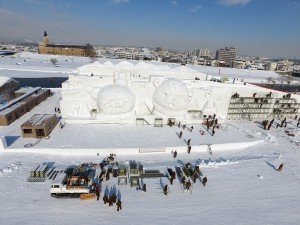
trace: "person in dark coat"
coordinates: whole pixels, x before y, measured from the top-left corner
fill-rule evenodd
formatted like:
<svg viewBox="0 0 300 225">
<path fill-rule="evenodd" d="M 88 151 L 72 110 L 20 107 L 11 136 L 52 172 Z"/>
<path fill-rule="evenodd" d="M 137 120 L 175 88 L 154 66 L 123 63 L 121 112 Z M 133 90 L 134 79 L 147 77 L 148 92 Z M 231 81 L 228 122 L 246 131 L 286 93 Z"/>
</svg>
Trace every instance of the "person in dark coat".
<svg viewBox="0 0 300 225">
<path fill-rule="evenodd" d="M 107 170 L 106 175 L 106 180 L 107 182 L 110 178 L 110 174 L 109 170 Z"/>
<path fill-rule="evenodd" d="M 173 153 L 173 158 L 176 158 L 177 157 L 177 153 L 176 149 Z"/>
<path fill-rule="evenodd" d="M 122 202 L 120 200 L 119 198 L 116 204 L 117 206 L 117 211 L 122 210 Z"/>
<path fill-rule="evenodd" d="M 99 165 L 101 170 L 102 171 L 104 167 L 104 163 L 102 161 Z"/>
<path fill-rule="evenodd" d="M 178 126 L 180 129 L 181 123 L 181 122 L 179 121 Z"/>
<path fill-rule="evenodd" d="M 281 170 L 282 172 L 283 166 L 285 164 L 280 164 L 279 168 L 276 170 L 280 172 Z"/>
<path fill-rule="evenodd" d="M 215 130 L 215 126 L 213 126 L 212 132 L 212 136 L 214 136 L 215 132 L 214 128 Z"/>
<path fill-rule="evenodd" d="M 180 130 L 179 137 L 179 138 L 183 138 L 182 137 L 183 132 L 181 131 Z"/>
<path fill-rule="evenodd" d="M 174 179 L 175 181 L 176 175 L 176 173 L 172 171 L 172 173 L 170 175 L 170 182 L 172 186 Z"/>
<path fill-rule="evenodd" d="M 111 197 L 113 203 L 116 203 L 116 198 L 117 200 L 115 193 L 113 193 Z"/>
<path fill-rule="evenodd" d="M 188 139 L 187 144 L 188 145 L 190 145 L 191 139 Z"/>
<path fill-rule="evenodd" d="M 98 186 L 96 186 L 96 191 L 97 201 L 99 201 L 100 193 Z"/>
<path fill-rule="evenodd" d="M 190 180 L 189 179 L 186 183 L 185 188 L 188 190 L 190 190 L 191 184 Z"/>
<path fill-rule="evenodd" d="M 111 195 L 108 199 L 109 206 L 113 206 L 113 199 Z"/>
<path fill-rule="evenodd" d="M 189 155 L 191 151 L 191 146 L 189 145 L 187 151 Z"/>
<path fill-rule="evenodd" d="M 202 180 L 202 184 L 205 186 L 207 182 L 207 177 L 204 177 Z"/>
<path fill-rule="evenodd" d="M 268 121 L 266 119 L 263 124 L 264 125 L 264 129 L 265 131 L 268 124 Z"/>
<path fill-rule="evenodd" d="M 104 179 L 104 174 L 102 172 L 99 176 L 100 183 L 102 183 Z"/>
<path fill-rule="evenodd" d="M 272 123 L 269 123 L 268 128 L 267 126 L 267 130 L 271 130 L 270 129 L 272 125 Z"/>
<path fill-rule="evenodd" d="M 168 192 L 168 185 L 165 185 L 163 189 L 163 192 L 166 196 Z"/>
<path fill-rule="evenodd" d="M 96 190 L 97 186 L 97 183 L 94 181 L 92 185 L 93 190 Z"/>
<path fill-rule="evenodd" d="M 282 121 L 280 125 L 280 127 L 283 127 L 285 121 Z"/>
<path fill-rule="evenodd" d="M 190 131 L 191 133 L 193 130 L 193 126 L 191 126 Z"/>
<path fill-rule="evenodd" d="M 218 123 L 218 119 L 215 119 L 215 125 L 219 124 Z"/>
<path fill-rule="evenodd" d="M 107 204 L 108 200 L 108 196 L 106 195 L 104 195 L 103 200 L 104 204 Z"/>
<path fill-rule="evenodd" d="M 144 182 L 142 190 L 145 192 L 146 192 L 146 184 Z"/>
<path fill-rule="evenodd" d="M 201 175 L 201 172 L 198 164 L 197 166 L 195 166 L 194 170 L 194 174 L 198 174 Z"/>
<path fill-rule="evenodd" d="M 194 172 L 192 176 L 192 179 L 195 184 L 196 182 L 198 177 L 197 173 Z"/>
</svg>

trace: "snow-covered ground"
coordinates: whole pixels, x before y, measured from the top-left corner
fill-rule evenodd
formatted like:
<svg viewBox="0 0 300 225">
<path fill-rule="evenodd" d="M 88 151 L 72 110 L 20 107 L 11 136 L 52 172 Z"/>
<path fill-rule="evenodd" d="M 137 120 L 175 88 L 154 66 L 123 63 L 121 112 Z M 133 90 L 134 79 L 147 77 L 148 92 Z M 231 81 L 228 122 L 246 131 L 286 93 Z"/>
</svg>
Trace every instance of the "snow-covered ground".
<svg viewBox="0 0 300 225">
<path fill-rule="evenodd" d="M 124 125 L 84 125 L 68 124 L 61 130 L 58 125 L 50 135 L 50 139 L 44 139 L 34 147 L 34 153 L 23 147 L 25 143 L 35 143 L 37 139 L 22 139 L 20 125 L 36 113 L 53 113 L 58 104 L 60 90 L 56 89 L 54 95 L 7 127 L 1 127 L 0 136 L 5 136 L 8 141 L 8 148 L 0 151 L 0 167 L 1 171 L 0 180 L 0 220 L 8 224 L 89 224 L 93 223 L 102 224 L 193 224 L 197 223 L 204 224 L 300 224 L 300 187 L 300 166 L 299 147 L 300 133 L 295 120 L 288 118 L 288 128 L 277 128 L 273 127 L 268 131 L 264 131 L 256 121 L 229 121 L 220 128 L 212 138 L 202 125 L 196 124 L 192 133 L 184 130 L 183 136 L 186 140 L 190 138 L 193 147 L 190 155 L 185 151 L 179 151 L 175 160 L 170 152 L 162 153 L 148 153 L 132 154 L 130 148 L 127 154 L 117 154 L 116 158 L 118 162 L 128 164 L 129 160 L 135 160 L 142 163 L 145 169 L 158 169 L 163 173 L 168 166 L 183 165 L 188 162 L 194 165 L 199 165 L 202 172 L 209 180 L 205 187 L 198 181 L 193 186 L 192 192 L 183 191 L 177 179 L 172 186 L 167 178 L 142 179 L 147 185 L 147 193 L 122 185 L 118 185 L 116 178 L 103 182 L 100 200 L 82 201 L 78 199 L 57 199 L 50 197 L 49 187 L 52 181 L 47 179 L 44 183 L 30 183 L 26 182 L 29 172 L 45 162 L 53 162 L 57 168 L 65 168 L 69 165 L 90 162 L 98 163 L 107 156 L 109 151 L 101 152 L 101 148 L 168 147 L 185 146 L 184 140 L 177 137 L 178 127 L 128 127 Z M 192 151 L 195 146 L 203 144 L 238 143 L 247 142 L 263 140 L 263 143 L 246 148 L 241 147 L 235 150 L 223 149 L 215 152 L 211 155 L 206 151 Z M 102 198 L 104 193 L 115 189 L 121 199 L 123 208 L 120 212 L 116 212 L 116 206 L 110 207 L 103 204 Z M 170 192 L 166 197 L 163 193 L 162 188 L 163 184 L 169 184 Z M 284 130 L 291 130 L 296 137 L 287 136 Z M 275 169 L 284 162 L 283 171 L 278 173 Z M 83 149 L 95 149 L 95 154 L 85 153 Z M 206 134 L 200 136 L 199 129 L 205 130 Z M 73 155 L 69 153 L 73 148 L 77 153 Z M 55 149 L 52 153 L 48 152 L 49 148 Z"/>
<path fill-rule="evenodd" d="M 6 141 L 9 147 L 0 150 L 0 224 L 36 225 L 72 224 L 187 224 L 300 224 L 300 153 L 299 149 L 300 137 L 300 128 L 296 128 L 297 120 L 287 118 L 287 127 L 275 129 L 277 119 L 269 131 L 265 131 L 257 121 L 227 120 L 212 137 L 202 124 L 195 124 L 192 132 L 176 127 L 165 127 L 117 125 L 93 124 L 86 125 L 68 124 L 62 129 L 58 126 L 52 132 L 49 139 L 43 139 L 30 149 L 23 146 L 29 143 L 35 143 L 37 139 L 22 139 L 20 126 L 33 115 L 37 113 L 55 113 L 54 108 L 59 106 L 60 89 L 56 89 L 51 97 L 7 127 L 0 127 L 0 134 Z M 50 197 L 49 187 L 52 182 L 48 179 L 42 183 L 26 183 L 30 171 L 45 162 L 52 162 L 56 168 L 63 169 L 70 165 L 88 162 L 98 163 L 112 151 L 117 151 L 116 160 L 120 163 L 128 164 L 131 159 L 142 163 L 145 169 L 157 169 L 164 173 L 166 168 L 176 165 L 183 165 L 189 162 L 193 165 L 199 165 L 202 172 L 209 179 L 205 188 L 198 179 L 191 192 L 183 191 L 177 179 L 172 186 L 167 178 L 142 179 L 147 185 L 147 194 L 127 185 L 118 185 L 116 177 L 102 184 L 100 201 L 93 200 L 83 201 L 76 199 L 57 199 Z M 122 201 L 123 210 L 116 212 L 116 206 L 110 207 L 103 204 L 102 198 L 105 192 L 114 191 Z M 170 150 L 163 153 L 134 153 L 135 148 L 166 148 Z M 169 185 L 171 191 L 166 197 L 161 188 L 165 183 Z M 187 139 L 191 139 L 192 150 L 189 155 L 185 149 Z M 2 73 L 10 65 L 1 58 L 0 67 Z M 62 69 L 71 71 L 86 62 L 79 62 L 76 67 L 67 66 Z M 204 148 L 198 147 L 212 144 L 212 155 Z M 32 74 L 23 71 L 19 74 L 26 76 L 38 76 L 39 72 Z M 177 159 L 172 157 L 171 150 L 178 150 Z M 275 169 L 284 162 L 283 170 L 279 173 Z M 179 139 L 176 133 L 183 130 L 183 138 Z M 38 65 L 32 64 L 31 69 L 42 70 Z M 46 61 L 47 68 L 58 69 Z M 295 136 L 287 136 L 286 131 L 292 132 Z M 205 131 L 205 135 L 200 134 L 199 129 Z M 236 144 L 235 150 L 229 147 Z M 24 64 L 12 66 L 16 68 Z"/>
</svg>

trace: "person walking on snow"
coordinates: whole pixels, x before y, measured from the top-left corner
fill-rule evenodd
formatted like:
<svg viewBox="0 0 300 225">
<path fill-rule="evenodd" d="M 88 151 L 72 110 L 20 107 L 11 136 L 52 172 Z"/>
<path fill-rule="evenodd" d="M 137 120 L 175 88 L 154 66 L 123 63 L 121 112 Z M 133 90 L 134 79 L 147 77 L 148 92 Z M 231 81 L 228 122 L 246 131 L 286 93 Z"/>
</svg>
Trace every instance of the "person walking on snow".
<svg viewBox="0 0 300 225">
<path fill-rule="evenodd" d="M 179 138 L 183 138 L 182 137 L 183 132 L 181 131 L 180 130 L 179 137 Z"/>
<path fill-rule="evenodd" d="M 120 200 L 119 198 L 116 204 L 117 206 L 117 211 L 122 210 L 122 202 Z"/>
<path fill-rule="evenodd" d="M 187 151 L 189 155 L 191 151 L 191 146 L 189 144 L 188 146 L 188 150 Z"/>
<path fill-rule="evenodd" d="M 190 190 L 191 184 L 190 180 L 189 179 L 186 183 L 185 188 L 188 190 Z"/>
<path fill-rule="evenodd" d="M 191 139 L 188 139 L 187 144 L 188 145 L 190 145 Z"/>
<path fill-rule="evenodd" d="M 276 170 L 279 172 L 281 172 L 283 168 L 283 165 L 285 164 L 280 164 L 279 168 Z"/>
<path fill-rule="evenodd" d="M 168 185 L 165 185 L 163 189 L 163 192 L 166 196 L 168 192 Z"/>
<path fill-rule="evenodd" d="M 176 158 L 177 157 L 177 153 L 176 149 L 173 153 L 173 158 Z"/>
<path fill-rule="evenodd" d="M 107 204 L 108 200 L 108 196 L 106 195 L 104 195 L 103 200 L 104 204 Z"/>
<path fill-rule="evenodd" d="M 97 201 L 99 201 L 100 193 L 98 186 L 96 186 L 96 191 Z"/>
</svg>

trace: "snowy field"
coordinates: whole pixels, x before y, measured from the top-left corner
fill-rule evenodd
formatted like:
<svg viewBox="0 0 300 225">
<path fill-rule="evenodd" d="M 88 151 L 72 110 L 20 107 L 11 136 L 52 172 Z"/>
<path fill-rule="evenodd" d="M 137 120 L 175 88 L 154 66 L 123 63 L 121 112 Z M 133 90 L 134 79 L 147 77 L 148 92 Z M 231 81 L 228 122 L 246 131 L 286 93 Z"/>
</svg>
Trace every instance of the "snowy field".
<svg viewBox="0 0 300 225">
<path fill-rule="evenodd" d="M 273 127 L 267 132 L 255 121 L 229 121 L 220 128 L 213 137 L 206 131 L 205 135 L 200 135 L 199 129 L 205 130 L 202 125 L 196 124 L 192 133 L 184 130 L 183 139 L 179 139 L 176 134 L 180 129 L 176 127 L 165 127 L 161 128 L 147 127 L 126 127 L 126 125 L 84 125 L 68 124 L 61 130 L 58 125 L 47 140 L 43 139 L 36 147 L 35 153 L 28 152 L 30 148 L 24 148 L 25 143 L 34 143 L 37 139 L 22 139 L 20 125 L 36 113 L 53 113 L 58 104 L 60 90 L 56 89 L 54 95 L 6 128 L 1 126 L 0 135 L 8 137 L 8 148 L 0 151 L 0 167 L 1 171 L 0 180 L 0 221 L 5 221 L 5 224 L 92 224 L 187 224 L 300 224 L 300 187 L 300 164 L 299 149 L 300 133 L 295 120 L 289 118 L 287 128 L 277 128 Z M 26 182 L 29 172 L 45 162 L 53 162 L 55 167 L 63 169 L 70 165 L 88 162 L 100 163 L 107 153 L 96 155 L 100 148 L 143 147 L 153 147 L 184 146 L 184 139 L 190 138 L 193 147 L 190 155 L 185 151 L 178 152 L 178 156 L 175 160 L 170 152 L 162 153 L 124 154 L 117 154 L 116 159 L 119 163 L 128 164 L 130 159 L 142 163 L 145 169 L 158 169 L 163 173 L 167 167 L 185 164 L 189 162 L 193 165 L 199 165 L 202 172 L 209 179 L 205 188 L 198 179 L 190 192 L 183 190 L 177 179 L 172 186 L 167 178 L 142 179 L 147 185 L 147 194 L 125 185 L 118 185 L 116 177 L 102 184 L 100 201 L 93 200 L 83 201 L 76 199 L 57 199 L 50 197 L 49 187 L 52 181 L 48 180 L 42 183 L 30 183 Z M 250 147 L 233 150 L 225 149 L 214 151 L 212 155 L 205 151 L 192 151 L 196 145 L 208 144 L 248 142 L 260 140 L 264 142 Z M 109 207 L 102 202 L 103 193 L 115 191 L 122 201 L 123 210 L 116 212 L 116 206 Z M 79 154 L 70 155 L 70 150 L 78 148 L 96 148 L 95 154 L 86 154 L 83 149 Z M 162 188 L 165 183 L 169 185 L 171 191 L 166 197 L 163 193 Z M 283 171 L 278 173 L 275 169 L 284 162 Z M 54 148 L 52 153 L 45 153 L 43 148 Z M 287 136 L 286 130 L 293 132 L 295 137 Z"/>
<path fill-rule="evenodd" d="M 68 124 L 62 129 L 58 126 L 52 132 L 49 139 L 43 139 L 30 149 L 23 146 L 29 143 L 35 143 L 38 139 L 22 138 L 20 126 L 36 113 L 55 113 L 54 108 L 59 107 L 60 89 L 54 89 L 54 95 L 7 127 L 0 127 L 0 135 L 7 141 L 8 147 L 0 150 L 0 225 L 18 225 L 111 224 L 222 224 L 296 224 L 300 224 L 300 128 L 296 127 L 297 121 L 292 118 L 287 118 L 287 127 L 275 128 L 278 119 L 268 132 L 256 120 L 227 120 L 212 137 L 202 124 L 195 124 L 192 132 L 178 128 L 177 126 L 160 128 L 148 126 L 138 127 L 126 125 L 90 125 Z M 188 162 L 193 165 L 199 165 L 202 172 L 208 179 L 207 186 L 203 186 L 199 179 L 192 187 L 192 191 L 183 191 L 178 179 L 172 186 L 167 178 L 142 179 L 147 185 L 147 193 L 125 185 L 119 185 L 116 178 L 103 182 L 99 201 L 94 200 L 82 201 L 78 199 L 58 199 L 50 197 L 49 188 L 53 180 L 37 183 L 26 182 L 31 170 L 44 163 L 52 163 L 56 168 L 63 169 L 71 165 L 90 162 L 99 163 L 112 151 L 117 151 L 116 159 L 119 163 L 128 165 L 131 159 L 143 164 L 144 169 L 159 170 L 164 173 L 166 167 L 181 166 Z M 62 60 L 60 64 L 67 64 L 63 67 L 54 67 L 46 58 L 35 58 L 31 65 L 17 64 L 10 60 L 25 60 L 21 58 L 9 59 L 10 64 L 0 57 L 0 74 L 15 70 L 21 65 L 20 75 L 32 77 L 41 73 L 24 70 L 43 70 L 46 74 L 57 69 L 57 76 L 70 72 L 77 67 L 89 62 L 78 58 L 72 67 L 70 62 Z M 122 210 L 118 212 L 116 206 L 110 207 L 103 204 L 102 198 L 104 193 L 115 192 L 122 202 Z M 165 153 L 133 153 L 135 148 L 169 148 Z M 191 139 L 192 149 L 190 155 L 185 151 L 187 139 Z M 197 147 L 212 144 L 212 154 Z M 170 192 L 167 196 L 163 194 L 162 186 L 169 184 Z M 281 163 L 285 164 L 281 172 L 275 171 Z M 171 152 L 178 149 L 178 156 L 174 159 Z M 177 133 L 183 130 L 183 138 L 179 140 Z M 292 132 L 295 136 L 288 136 L 286 131 Z M 200 134 L 199 129 L 205 131 L 205 135 Z M 234 149 L 229 147 L 234 145 L 238 146 Z M 37 64 L 44 64 L 40 68 Z"/>
<path fill-rule="evenodd" d="M 101 63 L 110 62 L 114 64 L 124 61 L 124 60 L 119 59 L 99 58 L 95 59 L 84 57 L 49 55 L 42 55 L 24 52 L 13 56 L 0 57 L 0 76 L 4 76 L 18 78 L 43 77 L 68 77 L 68 75 L 72 74 L 75 69 L 86 64 L 91 63 L 96 60 Z M 186 68 L 192 69 L 211 76 L 218 77 L 225 77 L 232 81 L 232 79 L 236 78 L 236 82 L 242 80 L 246 82 L 252 82 L 257 83 L 266 82 L 266 78 L 272 77 L 274 80 L 278 79 L 278 74 L 273 71 L 267 71 L 243 69 L 230 68 L 214 67 L 194 65 L 186 65 Z M 171 68 L 178 67 L 179 64 L 169 63 L 165 63 L 154 61 L 146 62 L 156 65 L 167 65 Z M 138 64 L 141 61 L 133 60 L 126 60 L 134 65 Z M 53 58 L 57 60 L 57 65 L 55 66 L 49 61 Z"/>
</svg>

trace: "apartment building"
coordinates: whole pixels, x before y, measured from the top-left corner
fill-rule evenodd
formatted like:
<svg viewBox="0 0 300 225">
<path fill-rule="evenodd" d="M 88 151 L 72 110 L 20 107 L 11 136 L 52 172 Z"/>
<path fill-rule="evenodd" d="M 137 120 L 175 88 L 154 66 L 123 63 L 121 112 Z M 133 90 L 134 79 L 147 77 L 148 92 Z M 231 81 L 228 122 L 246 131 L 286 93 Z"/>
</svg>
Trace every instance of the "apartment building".
<svg viewBox="0 0 300 225">
<path fill-rule="evenodd" d="M 226 66 L 228 66 L 232 67 L 233 62 L 236 60 L 237 54 L 238 52 L 236 48 L 232 47 L 225 47 L 225 48 L 217 50 L 216 53 L 216 59 L 220 61 L 225 61 Z"/>
</svg>

